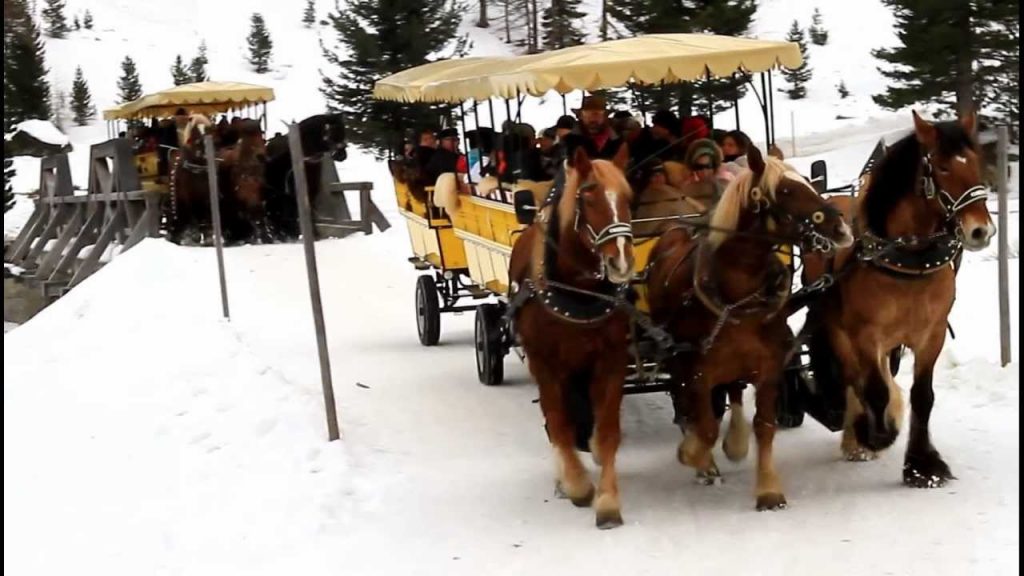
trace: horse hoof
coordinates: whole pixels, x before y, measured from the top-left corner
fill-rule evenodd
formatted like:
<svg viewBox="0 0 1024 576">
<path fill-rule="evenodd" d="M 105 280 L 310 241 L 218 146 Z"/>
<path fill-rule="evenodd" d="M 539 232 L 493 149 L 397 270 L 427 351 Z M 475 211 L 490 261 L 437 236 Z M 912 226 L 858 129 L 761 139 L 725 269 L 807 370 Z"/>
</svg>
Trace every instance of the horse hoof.
<svg viewBox="0 0 1024 576">
<path fill-rule="evenodd" d="M 859 446 L 852 449 L 844 450 L 844 457 L 847 462 L 867 462 L 872 461 L 878 458 L 878 454 L 875 452 Z"/>
<path fill-rule="evenodd" d="M 942 459 L 937 452 L 931 452 L 924 456 L 916 457 L 907 456 L 903 469 L 903 482 L 906 486 L 916 488 L 941 488 L 950 480 L 955 479 L 948 466 Z"/>
<path fill-rule="evenodd" d="M 757 511 L 780 510 L 787 508 L 787 503 L 783 494 L 779 493 L 766 493 L 758 496 L 756 507 Z"/>
<path fill-rule="evenodd" d="M 570 500 L 574 506 L 583 508 L 590 507 L 594 499 L 596 490 L 592 483 L 585 494 L 579 497 L 570 497 Z"/>
<path fill-rule="evenodd" d="M 598 529 L 605 530 L 615 528 L 623 525 L 623 519 L 619 510 L 607 510 L 605 511 L 598 511 L 596 515 L 596 525 Z"/>
<path fill-rule="evenodd" d="M 707 470 L 697 470 L 695 477 L 695 481 L 698 485 L 711 486 L 718 484 L 722 484 L 723 482 L 722 476 L 716 466 L 714 466 Z"/>
</svg>

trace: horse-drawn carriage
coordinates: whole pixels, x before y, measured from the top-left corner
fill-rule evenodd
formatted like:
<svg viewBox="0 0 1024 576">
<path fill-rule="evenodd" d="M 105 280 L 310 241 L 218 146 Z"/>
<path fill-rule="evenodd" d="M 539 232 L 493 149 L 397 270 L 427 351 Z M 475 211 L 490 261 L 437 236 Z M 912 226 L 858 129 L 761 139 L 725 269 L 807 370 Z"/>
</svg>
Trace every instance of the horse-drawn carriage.
<svg viewBox="0 0 1024 576">
<path fill-rule="evenodd" d="M 274 91 L 268 87 L 235 82 L 200 82 L 179 86 L 147 95 L 104 112 L 110 134 L 130 137 L 133 142 L 134 159 L 143 187 L 166 193 L 165 222 L 172 239 L 203 242 L 211 233 L 207 160 L 202 138 L 208 134 L 213 135 L 219 195 L 227 239 L 265 241 L 297 237 L 298 225 L 295 201 L 292 196 L 291 157 L 286 137 L 280 134 L 267 139 L 267 103 L 274 100 Z M 332 162 L 323 162 L 325 156 L 337 161 L 345 160 L 345 131 L 339 114 L 314 115 L 299 123 L 307 168 L 315 176 L 307 180 L 315 210 L 320 207 L 319 192 L 325 182 L 337 181 Z M 123 122 L 127 130 L 119 130 Z"/>
<path fill-rule="evenodd" d="M 717 440 L 727 394 L 731 415 L 722 450 L 732 461 L 746 457 L 751 429 L 742 412 L 742 385 L 754 384 L 757 404 L 752 428 L 758 443 L 757 509 L 782 509 L 787 503 L 772 461 L 772 444 L 778 424 L 798 424 L 804 408 L 832 430 L 843 429 L 842 451 L 849 460 L 862 460 L 892 445 L 902 421 L 902 401 L 888 362 L 890 351 L 903 344 L 915 348 L 914 414 L 903 477 L 909 486 L 937 487 L 953 476 L 928 438 L 927 419 L 932 403 L 931 367 L 943 342 L 945 312 L 952 303 L 952 265 L 963 248 L 981 249 L 995 232 L 987 215 L 971 131 L 973 118 L 933 125 L 915 116 L 915 130 L 881 161 L 856 201 L 823 198 L 809 180 L 781 160 L 765 156 L 753 145 L 747 150 L 747 167 L 726 187 L 711 214 L 694 219 L 672 214 L 647 237 L 637 234 L 631 214 L 632 191 L 624 158 L 596 159 L 582 146 L 565 156 L 563 185 L 548 197 L 549 184 L 485 180 L 463 183 L 449 173 L 427 186 L 407 164 L 392 162 L 399 207 L 408 224 L 417 269 L 433 271 L 417 281 L 416 312 L 421 343 L 438 343 L 440 313 L 467 309 L 461 298 L 490 299 L 476 307 L 475 338 L 477 369 L 481 382 L 492 385 L 503 380 L 502 358 L 514 347 L 521 348 L 539 388 L 541 407 L 558 462 L 556 488 L 578 506 L 594 505 L 599 528 L 622 524 L 615 468 L 622 394 L 669 389 L 684 436 L 676 456 L 708 484 L 720 476 L 711 451 Z M 661 35 L 577 47 L 526 57 L 432 64 L 384 79 L 375 88 L 376 97 L 409 102 L 461 102 L 600 89 L 756 73 L 768 74 L 776 66 L 798 67 L 801 55 L 794 44 L 698 35 Z M 795 337 L 786 319 L 813 300 L 807 320 L 810 348 Z M 598 488 L 591 483 L 576 450 L 591 451 L 602 472 Z M 772 144 L 770 91 L 762 95 L 766 144 Z M 794 255 L 804 260 L 803 287 L 795 290 Z M 809 351 L 816 374 L 808 381 L 801 358 Z M 919 296 L 934 304 L 910 311 Z"/>
</svg>

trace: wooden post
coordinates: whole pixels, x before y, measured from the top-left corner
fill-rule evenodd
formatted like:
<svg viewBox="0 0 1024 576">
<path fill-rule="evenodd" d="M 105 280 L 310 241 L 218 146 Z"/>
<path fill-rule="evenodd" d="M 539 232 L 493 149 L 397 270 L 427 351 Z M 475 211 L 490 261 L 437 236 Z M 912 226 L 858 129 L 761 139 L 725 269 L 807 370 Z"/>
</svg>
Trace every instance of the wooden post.
<svg viewBox="0 0 1024 576">
<path fill-rule="evenodd" d="M 219 201 L 217 170 L 213 139 L 211 133 L 204 136 L 205 153 L 206 157 L 212 217 L 214 232 L 214 242 L 216 251 L 223 315 L 225 319 L 230 319 L 225 270 L 223 258 L 223 242 Z"/>
<path fill-rule="evenodd" d="M 1011 362 L 1011 330 L 1010 325 L 1011 317 L 1008 284 L 1009 280 L 1008 263 L 1009 252 L 1008 241 L 1009 234 L 1008 213 L 1008 185 L 1007 180 L 1008 160 L 1007 156 L 1008 142 L 1008 128 L 1000 125 L 997 129 L 997 176 L 996 180 L 998 199 L 998 268 L 999 280 L 998 287 L 999 293 L 1001 365 L 1005 367 Z"/>
<path fill-rule="evenodd" d="M 305 256 L 316 336 L 327 422 L 329 441 L 338 440 L 340 436 L 330 365 L 319 284 L 314 242 L 314 231 L 304 163 L 299 128 L 297 124 L 290 124 L 288 132 L 288 139 L 292 158 L 296 197 Z"/>
<path fill-rule="evenodd" d="M 796 141 L 795 128 L 795 112 L 791 110 L 790 118 L 791 122 L 791 157 L 796 157 L 797 155 Z"/>
</svg>

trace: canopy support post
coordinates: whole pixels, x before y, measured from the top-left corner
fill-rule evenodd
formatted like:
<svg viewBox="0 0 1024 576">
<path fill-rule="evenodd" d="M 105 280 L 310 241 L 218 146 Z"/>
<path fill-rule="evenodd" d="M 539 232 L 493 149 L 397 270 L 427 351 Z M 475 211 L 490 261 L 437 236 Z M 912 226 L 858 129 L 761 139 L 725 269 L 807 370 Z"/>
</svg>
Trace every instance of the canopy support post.
<svg viewBox="0 0 1024 576">
<path fill-rule="evenodd" d="M 713 132 L 714 128 L 713 97 L 713 92 L 711 88 L 711 74 L 710 70 L 706 65 L 705 69 L 706 91 L 705 89 L 707 100 L 707 112 L 709 129 Z"/>
<path fill-rule="evenodd" d="M 562 106 L 562 110 L 563 116 L 567 115 L 567 108 L 566 95 L 563 93 L 564 94 L 560 94 L 561 98 Z"/>
<path fill-rule="evenodd" d="M 765 74 L 763 71 L 760 75 L 762 94 L 764 95 L 764 99 L 760 98 L 765 130 L 766 148 L 771 146 L 771 129 L 769 123 L 768 101 L 767 88 Z"/>
<path fill-rule="evenodd" d="M 771 129 L 771 140 L 770 145 L 775 145 L 775 130 L 774 107 L 774 98 L 772 80 L 772 72 L 770 68 L 766 73 L 768 80 L 768 91 L 767 95 L 769 114 L 768 112 Z"/>
<path fill-rule="evenodd" d="M 488 98 L 489 113 L 490 117 L 490 122 L 492 130 L 496 129 L 494 109 L 493 102 L 493 98 Z"/>
<path fill-rule="evenodd" d="M 472 176 L 469 170 L 468 159 L 469 161 L 468 155 L 470 148 L 470 144 L 466 128 L 464 103 L 460 102 L 459 105 L 460 117 L 460 121 L 464 143 L 466 147 L 467 173 L 467 179 L 469 184 L 473 185 Z"/>
</svg>

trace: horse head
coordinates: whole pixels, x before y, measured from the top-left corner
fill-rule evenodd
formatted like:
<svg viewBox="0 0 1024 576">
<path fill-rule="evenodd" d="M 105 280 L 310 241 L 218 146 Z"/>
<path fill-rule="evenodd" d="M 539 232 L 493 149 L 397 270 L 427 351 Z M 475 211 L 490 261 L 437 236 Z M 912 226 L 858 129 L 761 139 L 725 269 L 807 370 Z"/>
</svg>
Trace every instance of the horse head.
<svg viewBox="0 0 1024 576">
<path fill-rule="evenodd" d="M 711 219 L 710 243 L 714 247 L 719 246 L 735 231 L 742 227 L 762 226 L 764 231 L 810 250 L 827 252 L 837 248 L 845 248 L 853 243 L 852 231 L 838 210 L 828 204 L 804 177 L 789 165 L 774 157 L 764 157 L 756 147 L 750 146 L 747 156 L 749 167 L 728 185 Z"/>
<path fill-rule="evenodd" d="M 582 146 L 577 148 L 571 162 L 567 165 L 565 186 L 558 210 L 559 215 L 560 237 L 565 238 L 574 233 L 579 240 L 596 258 L 600 269 L 596 276 L 620 285 L 630 282 L 633 276 L 634 260 L 632 241 L 631 208 L 632 191 L 623 173 L 623 168 L 627 160 L 624 154 L 619 154 L 615 161 L 591 160 Z"/>
<path fill-rule="evenodd" d="M 337 113 L 330 113 L 309 117 L 299 123 L 304 153 L 307 157 L 325 153 L 330 154 L 333 160 L 337 162 L 343 161 L 347 158 L 346 141 L 346 132 L 342 115 Z"/>
<path fill-rule="evenodd" d="M 976 251 L 987 247 L 996 230 L 985 202 L 989 192 L 982 179 L 982 161 L 974 135 L 975 115 L 971 113 L 958 121 L 931 123 L 921 118 L 915 111 L 913 115 L 916 139 L 920 146 L 923 157 L 921 180 L 926 198 L 938 200 L 931 207 L 936 215 L 954 225 L 966 249 Z"/>
</svg>

